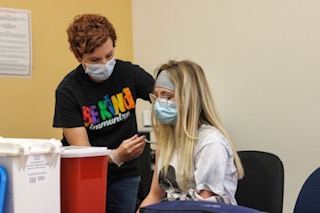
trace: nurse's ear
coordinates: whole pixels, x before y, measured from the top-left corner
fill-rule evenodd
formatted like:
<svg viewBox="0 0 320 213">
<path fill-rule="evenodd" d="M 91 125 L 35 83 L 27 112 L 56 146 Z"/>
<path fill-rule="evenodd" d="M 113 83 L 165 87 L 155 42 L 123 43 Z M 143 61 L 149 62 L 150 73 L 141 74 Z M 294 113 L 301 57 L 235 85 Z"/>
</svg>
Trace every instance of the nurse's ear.
<svg viewBox="0 0 320 213">
<path fill-rule="evenodd" d="M 78 62 L 81 63 L 82 60 L 80 56 L 76 54 L 74 54 L 75 57 Z"/>
<path fill-rule="evenodd" d="M 79 56 L 75 54 L 76 55 L 74 55 L 77 61 L 81 64 L 82 64 L 83 68 L 86 69 L 86 65 L 84 64 L 82 58 L 81 60 L 81 56 L 80 58 Z"/>
</svg>

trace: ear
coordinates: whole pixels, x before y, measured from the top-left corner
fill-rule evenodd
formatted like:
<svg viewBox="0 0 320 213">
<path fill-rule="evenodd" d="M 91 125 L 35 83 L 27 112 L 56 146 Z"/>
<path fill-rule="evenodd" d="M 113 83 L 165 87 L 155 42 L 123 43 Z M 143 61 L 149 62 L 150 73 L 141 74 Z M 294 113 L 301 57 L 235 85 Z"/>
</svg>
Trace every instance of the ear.
<svg viewBox="0 0 320 213">
<path fill-rule="evenodd" d="M 78 55 L 74 54 L 75 57 L 78 62 L 81 63 L 81 59 Z"/>
</svg>

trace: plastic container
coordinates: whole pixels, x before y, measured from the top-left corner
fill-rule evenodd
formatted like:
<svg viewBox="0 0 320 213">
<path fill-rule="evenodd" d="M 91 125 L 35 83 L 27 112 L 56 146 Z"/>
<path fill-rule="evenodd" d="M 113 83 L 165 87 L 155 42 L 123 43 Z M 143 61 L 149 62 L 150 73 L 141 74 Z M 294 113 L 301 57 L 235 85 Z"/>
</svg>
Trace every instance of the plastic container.
<svg viewBox="0 0 320 213">
<path fill-rule="evenodd" d="M 0 165 L 6 170 L 7 176 L 7 186 L 3 213 L 32 213 L 37 212 L 56 213 L 60 213 L 60 191 L 59 187 L 60 183 L 60 155 L 62 144 L 60 141 L 53 139 L 48 140 L 44 139 L 6 138 L 0 138 Z"/>
<path fill-rule="evenodd" d="M 4 204 L 5 198 L 6 197 L 5 194 L 6 190 L 7 178 L 6 170 L 0 165 L 0 213 L 4 212 L 3 211 Z"/>
<path fill-rule="evenodd" d="M 111 151 L 104 147 L 89 147 L 69 146 L 65 146 L 63 151 L 61 153 L 61 213 L 86 213 L 90 212 L 99 213 L 105 213 L 106 209 L 107 179 L 108 157 Z"/>
</svg>

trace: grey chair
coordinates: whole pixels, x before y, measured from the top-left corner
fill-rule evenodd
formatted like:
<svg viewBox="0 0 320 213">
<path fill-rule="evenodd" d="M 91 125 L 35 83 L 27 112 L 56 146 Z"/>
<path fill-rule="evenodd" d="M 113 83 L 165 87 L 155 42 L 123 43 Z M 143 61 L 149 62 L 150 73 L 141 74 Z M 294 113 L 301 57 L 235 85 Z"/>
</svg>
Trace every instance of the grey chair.
<svg viewBox="0 0 320 213">
<path fill-rule="evenodd" d="M 245 173 L 245 177 L 241 180 L 238 181 L 238 186 L 236 194 L 236 199 L 239 205 L 244 206 L 271 213 L 282 213 L 283 205 L 284 177 L 284 168 L 281 159 L 277 156 L 275 154 L 261 151 L 238 151 L 238 153 L 243 165 Z"/>
</svg>

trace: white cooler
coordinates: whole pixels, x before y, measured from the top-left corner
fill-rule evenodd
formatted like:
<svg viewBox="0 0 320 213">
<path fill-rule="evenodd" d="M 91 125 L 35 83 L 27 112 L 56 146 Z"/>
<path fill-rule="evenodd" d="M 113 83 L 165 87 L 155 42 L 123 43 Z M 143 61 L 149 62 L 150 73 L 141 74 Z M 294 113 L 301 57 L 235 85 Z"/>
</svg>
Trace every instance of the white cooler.
<svg viewBox="0 0 320 213">
<path fill-rule="evenodd" d="M 62 144 L 60 141 L 53 139 L 48 140 L 44 139 L 9 138 L 0 138 L 0 165 L 4 167 L 7 173 L 7 186 L 4 205 L 4 213 L 60 213 L 60 156 Z"/>
</svg>

